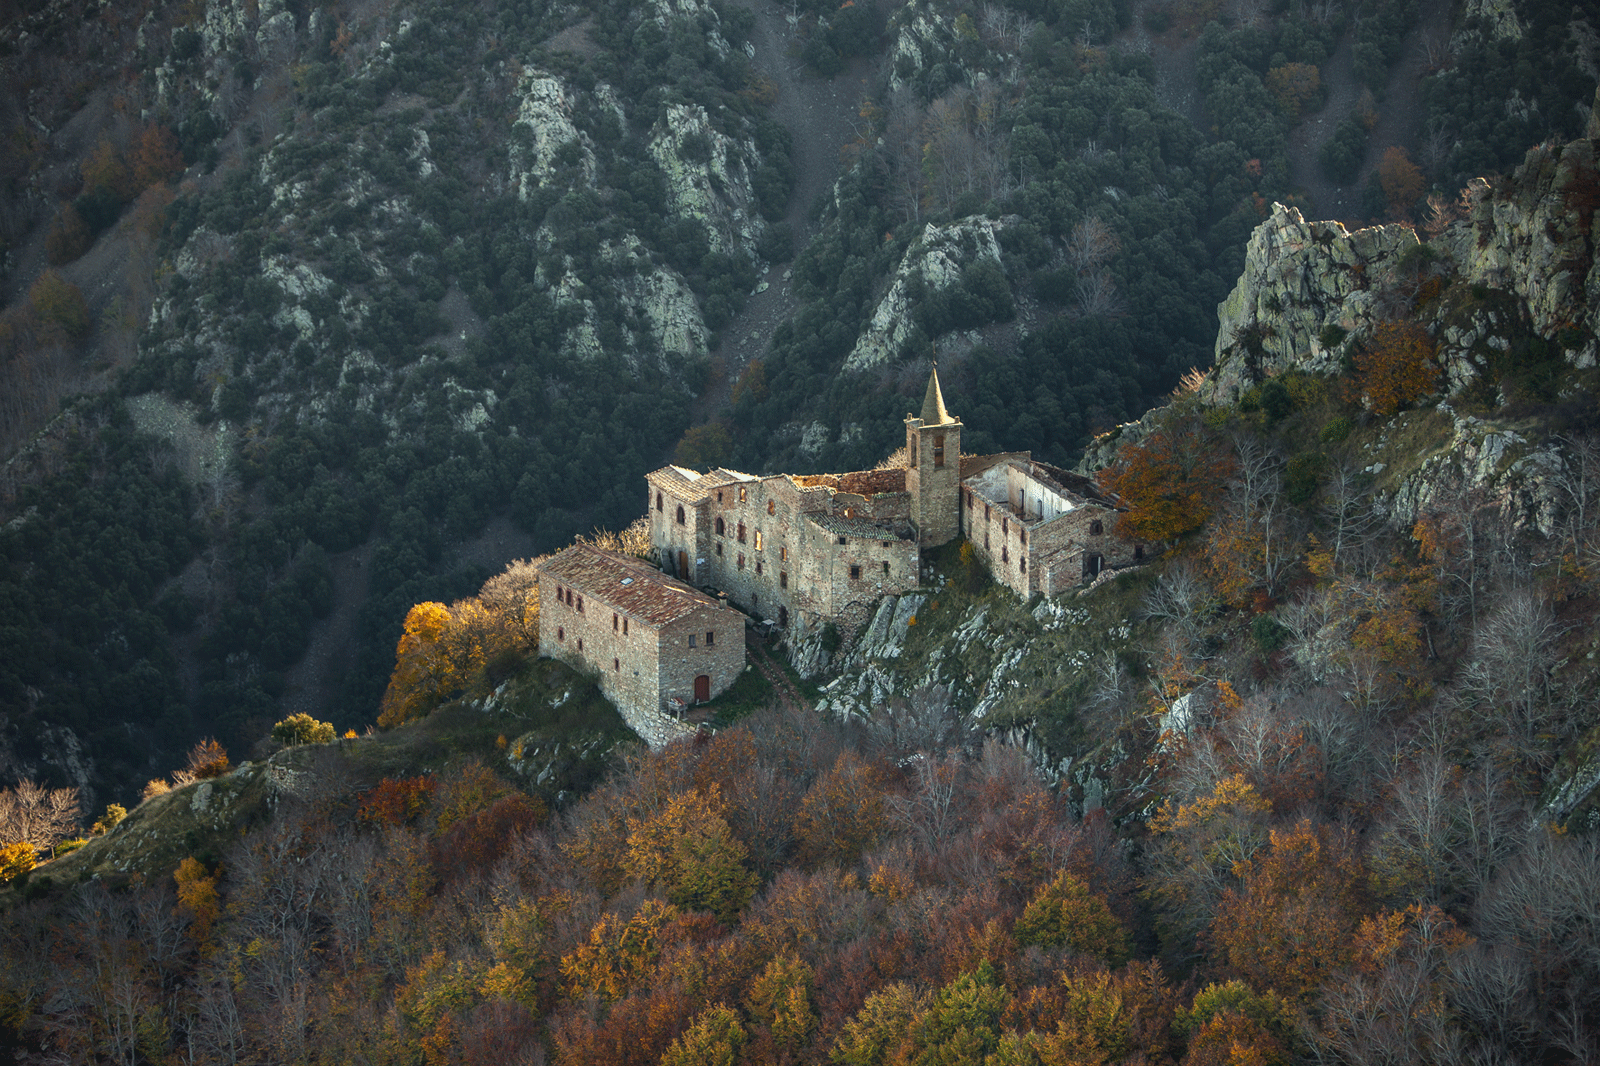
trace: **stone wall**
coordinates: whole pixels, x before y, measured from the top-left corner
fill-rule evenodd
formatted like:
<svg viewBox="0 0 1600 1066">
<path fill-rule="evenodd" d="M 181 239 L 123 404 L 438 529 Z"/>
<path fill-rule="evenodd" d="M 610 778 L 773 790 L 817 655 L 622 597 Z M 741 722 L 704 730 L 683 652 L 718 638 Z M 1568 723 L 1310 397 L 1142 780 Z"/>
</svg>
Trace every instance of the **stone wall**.
<svg viewBox="0 0 1600 1066">
<path fill-rule="evenodd" d="M 697 676 L 707 676 L 712 699 L 735 682 L 745 665 L 744 616 L 731 608 L 707 606 L 674 620 L 659 631 L 656 659 L 659 665 L 659 690 L 665 707 L 675 697 L 687 705 L 694 703 L 694 681 Z"/>
<path fill-rule="evenodd" d="M 636 618 L 628 618 L 598 600 L 585 596 L 583 610 L 568 606 L 555 593 L 560 582 L 551 576 L 540 574 L 541 625 L 539 654 L 562 660 L 582 672 L 596 676 L 602 692 L 620 709 L 624 707 L 655 708 L 659 704 L 657 651 L 659 639 L 656 629 Z"/>
</svg>

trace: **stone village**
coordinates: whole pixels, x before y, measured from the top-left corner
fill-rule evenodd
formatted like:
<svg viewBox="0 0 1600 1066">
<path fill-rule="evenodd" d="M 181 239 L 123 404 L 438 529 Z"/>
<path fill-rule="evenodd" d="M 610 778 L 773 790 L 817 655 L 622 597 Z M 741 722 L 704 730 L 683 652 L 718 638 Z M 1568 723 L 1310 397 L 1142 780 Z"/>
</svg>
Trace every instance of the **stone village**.
<svg viewBox="0 0 1600 1066">
<path fill-rule="evenodd" d="M 670 464 L 647 475 L 650 539 L 660 567 L 583 544 L 568 548 L 540 566 L 540 654 L 558 658 L 598 677 L 601 690 L 640 734 L 653 742 L 674 734 L 672 712 L 713 698 L 734 682 L 744 667 L 745 616 L 771 623 L 796 640 L 831 623 L 851 635 L 866 623 L 877 600 L 914 589 L 920 583 L 922 552 L 965 536 L 992 577 L 1025 599 L 1036 591 L 1048 598 L 1143 558 L 1143 546 L 1112 536 L 1119 505 L 1088 478 L 1033 460 L 1027 451 L 978 456 L 961 454 L 961 421 L 947 411 L 934 367 L 919 416 L 906 416 L 905 465 L 839 474 L 756 476 L 721 468 L 702 474 Z"/>
</svg>

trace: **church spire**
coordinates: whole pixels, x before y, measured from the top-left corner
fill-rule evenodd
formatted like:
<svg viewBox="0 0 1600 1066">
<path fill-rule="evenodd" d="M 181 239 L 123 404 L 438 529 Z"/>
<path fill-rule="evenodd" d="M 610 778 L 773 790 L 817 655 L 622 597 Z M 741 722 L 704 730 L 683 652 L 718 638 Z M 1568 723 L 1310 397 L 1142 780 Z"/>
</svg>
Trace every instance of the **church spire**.
<svg viewBox="0 0 1600 1066">
<path fill-rule="evenodd" d="M 924 426 L 943 425 L 954 421 L 945 407 L 937 375 L 937 366 L 936 361 L 932 367 L 920 419 Z"/>
</svg>

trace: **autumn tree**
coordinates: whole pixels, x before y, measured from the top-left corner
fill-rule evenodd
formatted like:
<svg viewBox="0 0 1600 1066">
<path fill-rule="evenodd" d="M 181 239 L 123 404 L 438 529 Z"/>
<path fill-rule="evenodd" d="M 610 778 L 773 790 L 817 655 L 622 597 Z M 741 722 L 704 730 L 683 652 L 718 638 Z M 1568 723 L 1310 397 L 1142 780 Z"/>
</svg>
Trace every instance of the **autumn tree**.
<svg viewBox="0 0 1600 1066">
<path fill-rule="evenodd" d="M 856 861 L 862 851 L 876 843 L 887 830 L 887 815 L 880 771 L 852 752 L 846 751 L 840 754 L 831 769 L 816 780 L 803 798 L 794 817 L 794 835 L 798 844 L 800 863 L 812 868 L 830 862 L 847 865 Z"/>
<path fill-rule="evenodd" d="M 189 934 L 200 948 L 203 955 L 208 955 L 213 951 L 212 937 L 213 929 L 221 914 L 220 898 L 217 887 L 218 877 L 192 856 L 184 859 L 172 875 L 177 889 L 177 910 L 189 922 Z"/>
<path fill-rule="evenodd" d="M 718 1004 L 698 1014 L 687 1030 L 674 1042 L 661 1059 L 661 1066 L 734 1066 L 739 1060 L 739 1053 L 748 1038 L 738 1014 L 724 1004 Z"/>
<path fill-rule="evenodd" d="M 1297 1043 L 1293 1009 L 1286 1001 L 1270 992 L 1258 994 L 1242 981 L 1235 980 L 1222 984 L 1212 984 L 1197 992 L 1190 1008 L 1177 1012 L 1176 1028 L 1187 1037 L 1188 1049 L 1183 1066 L 1287 1066 L 1295 1060 L 1292 1053 Z"/>
<path fill-rule="evenodd" d="M 1378 168 L 1379 180 L 1393 215 L 1398 218 L 1406 218 L 1427 185 L 1421 172 L 1410 159 L 1405 149 L 1396 145 L 1385 150 Z"/>
<path fill-rule="evenodd" d="M 133 189 L 140 191 L 180 175 L 185 168 L 176 134 L 168 127 L 157 124 L 149 124 L 136 137 L 129 153 Z"/>
<path fill-rule="evenodd" d="M 647 885 L 661 889 L 673 904 L 690 910 L 708 910 L 727 923 L 731 922 L 752 896 L 758 879 L 745 866 L 746 849 L 734 836 L 720 812 L 724 805 L 718 788 L 714 783 L 706 793 L 688 792 L 671 797 L 660 810 L 646 816 L 628 818 L 627 852 L 622 862 L 629 875 Z"/>
<path fill-rule="evenodd" d="M 1208 520 L 1234 465 L 1225 448 L 1196 422 L 1186 420 L 1157 430 L 1140 443 L 1121 449 L 1116 463 L 1103 477 L 1102 484 L 1131 508 L 1117 520 L 1117 533 L 1124 538 L 1154 541 L 1173 541 L 1196 531 Z"/>
<path fill-rule="evenodd" d="M 112 196 L 119 204 L 131 200 L 138 191 L 134 184 L 133 174 L 123 153 L 103 135 L 93 151 L 80 165 L 80 173 L 87 193 Z"/>
<path fill-rule="evenodd" d="M 1434 358 L 1435 345 L 1424 329 L 1413 321 L 1388 321 L 1376 326 L 1357 352 L 1357 387 L 1364 403 L 1376 414 L 1387 417 L 1432 391 L 1438 378 L 1439 369 Z"/>
<path fill-rule="evenodd" d="M 452 640 L 458 629 L 456 615 L 445 604 L 431 601 L 414 605 L 406 616 L 403 633 L 396 647 L 396 666 L 382 701 L 377 722 L 380 727 L 390 728 L 424 715 L 446 697 L 465 683 L 465 668 L 483 665 L 481 649 L 475 657 L 469 650 L 464 663 L 453 653 Z"/>
<path fill-rule="evenodd" d="M 1229 968 L 1255 988 L 1269 989 L 1300 1003 L 1312 998 L 1325 980 L 1350 960 L 1351 939 L 1361 915 L 1365 874 L 1348 834 L 1304 819 L 1292 828 L 1271 831 L 1271 846 L 1255 855 L 1246 867 L 1242 885 L 1224 891 L 1208 940 Z"/>
<path fill-rule="evenodd" d="M 1094 956 L 1116 967 L 1131 958 L 1131 945 L 1127 932 L 1101 897 L 1093 893 L 1083 881 L 1064 871 L 1050 883 L 1040 888 L 1016 924 L 1014 933 L 1020 946 L 1065 947 L 1075 952 Z"/>
<path fill-rule="evenodd" d="M 614 913 L 604 913 L 593 926 L 586 941 L 560 960 L 559 967 L 570 995 L 582 995 L 591 992 L 612 1000 L 619 999 L 649 973 L 661 951 L 663 929 L 678 913 L 676 908 L 654 901 L 646 901 L 632 917 L 625 919 Z"/>
<path fill-rule="evenodd" d="M 92 240 L 88 227 L 77 209 L 70 203 L 62 203 L 47 235 L 46 249 L 49 262 L 53 265 L 63 265 L 77 259 L 90 247 Z"/>
<path fill-rule="evenodd" d="M 296 713 L 275 724 L 271 734 L 273 739 L 288 745 L 321 744 L 332 743 L 335 732 L 331 723 L 319 721 L 305 713 Z"/>
<path fill-rule="evenodd" d="M 229 772 L 232 768 L 227 751 L 220 742 L 213 738 L 205 738 L 195 744 L 187 756 L 186 769 L 196 779 L 205 779 L 217 777 Z"/>
</svg>

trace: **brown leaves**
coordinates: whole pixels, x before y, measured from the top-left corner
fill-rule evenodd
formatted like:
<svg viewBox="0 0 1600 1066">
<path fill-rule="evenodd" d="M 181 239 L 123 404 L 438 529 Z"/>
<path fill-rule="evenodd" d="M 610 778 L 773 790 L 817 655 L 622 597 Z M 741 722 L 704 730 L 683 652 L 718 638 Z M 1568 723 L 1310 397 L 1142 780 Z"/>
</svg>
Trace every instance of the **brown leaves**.
<svg viewBox="0 0 1600 1066">
<path fill-rule="evenodd" d="M 1175 540 L 1199 529 L 1212 514 L 1214 504 L 1233 469 L 1233 461 L 1226 448 L 1197 424 L 1165 426 L 1138 444 L 1120 451 L 1117 464 L 1103 476 L 1102 483 L 1132 508 L 1118 520 L 1117 535 L 1130 539 L 1157 541 Z"/>
<path fill-rule="evenodd" d="M 1432 391 L 1440 372 L 1434 357 L 1435 344 L 1422 327 L 1411 321 L 1390 321 L 1378 325 L 1357 353 L 1357 385 L 1364 403 L 1380 416 L 1387 417 Z"/>
</svg>

